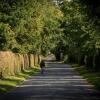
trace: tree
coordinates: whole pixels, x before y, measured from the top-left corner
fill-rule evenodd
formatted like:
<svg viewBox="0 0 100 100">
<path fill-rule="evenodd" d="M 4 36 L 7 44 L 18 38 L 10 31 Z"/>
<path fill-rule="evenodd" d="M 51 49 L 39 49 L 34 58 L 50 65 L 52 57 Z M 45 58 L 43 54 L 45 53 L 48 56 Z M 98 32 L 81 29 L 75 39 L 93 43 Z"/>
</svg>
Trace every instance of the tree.
<svg viewBox="0 0 100 100">
<path fill-rule="evenodd" d="M 0 3 L 0 20 L 2 25 L 3 23 L 5 28 L 6 28 L 5 25 L 9 25 L 7 26 L 10 27 L 11 33 L 13 33 L 14 36 L 9 37 L 9 39 L 13 37 L 13 39 L 12 40 L 16 42 L 13 43 L 12 41 L 13 48 L 10 48 L 13 52 L 28 53 L 39 53 L 39 54 L 49 50 L 55 46 L 57 41 L 54 39 L 54 33 L 56 37 L 56 38 L 60 38 L 60 34 L 59 29 L 60 31 L 59 25 L 60 27 L 60 21 L 62 17 L 62 14 L 58 7 L 55 7 L 52 1 L 46 0 L 42 0 L 42 3 L 41 0 L 5 0 L 1 0 Z M 1 40 L 4 40 L 4 37 L 1 37 Z M 2 49 L 5 46 L 1 46 L 1 51 Z M 5 34 L 5 32 L 3 30 L 2 34 Z M 6 36 L 8 39 L 8 33 L 6 33 L 7 34 Z M 6 50 L 10 47 L 8 47 L 7 45 Z M 55 40 L 54 42 L 51 41 Z M 11 41 L 10 40 L 6 40 L 9 41 Z M 2 32 L 2 27 L 1 30 Z M 7 44 L 8 46 L 8 41 Z M 47 10 L 48 8 L 48 12 Z"/>
</svg>

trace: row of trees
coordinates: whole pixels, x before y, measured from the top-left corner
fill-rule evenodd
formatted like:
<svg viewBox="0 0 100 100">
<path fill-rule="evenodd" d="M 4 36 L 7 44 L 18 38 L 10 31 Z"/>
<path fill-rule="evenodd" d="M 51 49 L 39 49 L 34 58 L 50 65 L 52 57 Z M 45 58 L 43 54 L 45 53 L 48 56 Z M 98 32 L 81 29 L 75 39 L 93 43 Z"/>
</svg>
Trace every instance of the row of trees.
<svg viewBox="0 0 100 100">
<path fill-rule="evenodd" d="M 68 61 L 69 62 L 75 62 L 81 64 L 85 64 L 87 67 L 88 68 L 94 71 L 98 71 L 100 69 L 99 65 L 100 67 L 100 27 L 99 29 L 100 21 L 100 1 L 96 0 L 57 0 L 60 8 L 64 15 L 63 22 L 61 24 L 61 28 L 63 28 L 63 33 L 62 40 L 60 41 L 55 49 L 55 53 L 59 48 L 59 52 L 62 52 L 64 56 L 65 55 L 64 59 Z"/>
<path fill-rule="evenodd" d="M 57 57 L 59 61 L 60 56 L 62 56 L 58 54 L 62 54 L 61 53 L 66 56 L 63 58 L 68 60 L 65 61 L 72 62 L 76 62 L 80 64 L 84 64 L 89 68 L 95 71 L 99 70 L 100 60 L 100 27 L 99 29 L 100 23 L 100 1 L 96 0 L 1 0 L 0 3 L 0 50 L 10 50 L 14 52 L 21 53 L 27 53 L 46 54 L 50 51 L 54 53 Z M 55 4 L 53 3 L 56 2 Z"/>
<path fill-rule="evenodd" d="M 11 50 L 11 51 L 19 53 L 29 53 L 46 54 L 50 49 L 54 48 L 61 36 L 61 34 L 60 23 L 63 16 L 62 12 L 60 10 L 57 6 L 55 6 L 51 0 L 12 0 L 0 0 L 0 50 L 5 51 Z"/>
</svg>

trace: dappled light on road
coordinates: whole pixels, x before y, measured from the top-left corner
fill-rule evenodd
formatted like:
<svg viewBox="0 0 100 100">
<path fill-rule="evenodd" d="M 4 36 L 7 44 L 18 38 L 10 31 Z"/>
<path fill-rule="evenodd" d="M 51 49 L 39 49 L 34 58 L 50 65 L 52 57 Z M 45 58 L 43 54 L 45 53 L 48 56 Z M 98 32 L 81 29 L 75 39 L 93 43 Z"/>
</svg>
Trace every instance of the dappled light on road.
<svg viewBox="0 0 100 100">
<path fill-rule="evenodd" d="M 21 85 L 17 86 L 13 91 L 7 94 L 5 99 L 3 100 L 8 100 L 9 97 L 9 100 L 70 100 L 99 100 L 100 95 L 98 91 L 96 90 L 95 89 L 93 85 L 91 85 L 77 73 L 74 69 L 70 67 L 70 65 L 56 63 L 50 62 L 47 63 L 48 67 L 47 66 L 43 75 L 42 75 L 39 73 L 34 76 L 31 77 L 27 80 Z"/>
</svg>

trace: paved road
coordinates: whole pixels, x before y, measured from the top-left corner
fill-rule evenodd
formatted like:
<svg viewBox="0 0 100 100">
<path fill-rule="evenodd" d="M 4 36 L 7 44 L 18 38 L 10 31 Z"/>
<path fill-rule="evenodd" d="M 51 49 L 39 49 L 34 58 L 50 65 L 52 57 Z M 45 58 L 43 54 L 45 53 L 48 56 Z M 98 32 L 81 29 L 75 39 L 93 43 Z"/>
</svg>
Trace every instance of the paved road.
<svg viewBox="0 0 100 100">
<path fill-rule="evenodd" d="M 48 68 L 46 68 L 45 73 L 44 75 L 38 74 L 34 76 L 33 76 L 24 82 L 25 83 L 17 87 L 17 88 L 11 92 L 6 95 L 4 100 L 100 100 L 100 94 L 96 91 L 92 85 L 88 84 L 86 80 L 82 79 L 82 77 L 72 68 L 68 65 L 59 63 L 48 63 Z"/>
</svg>

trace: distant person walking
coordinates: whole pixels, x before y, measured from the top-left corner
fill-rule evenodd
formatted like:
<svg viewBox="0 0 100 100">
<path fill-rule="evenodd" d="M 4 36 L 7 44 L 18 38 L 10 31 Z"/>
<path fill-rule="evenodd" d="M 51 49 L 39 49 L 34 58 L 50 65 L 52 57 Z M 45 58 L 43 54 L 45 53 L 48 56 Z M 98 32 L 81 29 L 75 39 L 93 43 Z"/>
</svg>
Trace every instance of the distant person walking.
<svg viewBox="0 0 100 100">
<path fill-rule="evenodd" d="M 43 59 L 40 63 L 41 73 L 42 74 L 44 74 L 45 67 L 45 63 Z"/>
</svg>

